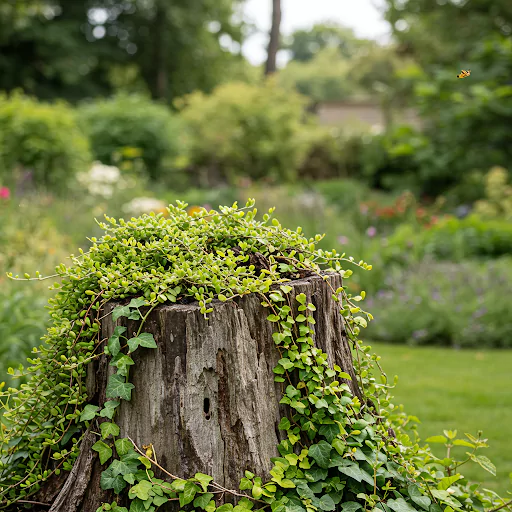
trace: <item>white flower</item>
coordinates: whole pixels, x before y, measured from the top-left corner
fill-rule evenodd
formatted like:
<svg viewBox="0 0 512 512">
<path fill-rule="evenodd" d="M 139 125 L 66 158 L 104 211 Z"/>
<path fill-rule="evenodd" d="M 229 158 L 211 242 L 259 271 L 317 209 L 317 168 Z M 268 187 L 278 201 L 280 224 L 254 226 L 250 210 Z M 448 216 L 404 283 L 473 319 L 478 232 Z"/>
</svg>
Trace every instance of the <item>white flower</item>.
<svg viewBox="0 0 512 512">
<path fill-rule="evenodd" d="M 139 197 L 133 199 L 128 203 L 123 206 L 123 211 L 131 215 L 136 217 L 141 215 L 145 213 L 155 212 L 159 212 L 165 209 L 165 203 L 157 199 L 149 197 Z"/>
<path fill-rule="evenodd" d="M 104 165 L 100 162 L 94 162 L 93 166 L 86 173 L 80 173 L 77 177 L 80 184 L 86 188 L 89 193 L 94 196 L 102 196 L 100 197 L 108 198 L 112 196 L 116 185 L 119 188 L 124 188 L 125 182 L 121 175 L 120 171 L 117 167 Z"/>
</svg>

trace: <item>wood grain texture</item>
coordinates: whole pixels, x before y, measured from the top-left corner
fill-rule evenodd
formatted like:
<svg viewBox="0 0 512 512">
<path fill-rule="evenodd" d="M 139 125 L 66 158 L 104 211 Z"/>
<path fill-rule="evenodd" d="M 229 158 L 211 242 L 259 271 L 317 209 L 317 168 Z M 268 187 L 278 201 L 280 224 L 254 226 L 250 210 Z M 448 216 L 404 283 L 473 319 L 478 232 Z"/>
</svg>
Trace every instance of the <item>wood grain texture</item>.
<svg viewBox="0 0 512 512">
<path fill-rule="evenodd" d="M 273 325 L 265 319 L 270 311 L 261 305 L 262 298 L 255 295 L 246 295 L 232 302 L 213 301 L 214 310 L 205 321 L 197 304 L 159 306 L 151 313 L 143 330 L 154 334 L 158 349 L 139 348 L 133 355 L 135 363 L 130 372 L 130 381 L 135 385 L 130 402 L 122 402 L 115 419 L 121 430 L 121 436 L 130 436 L 139 446 L 153 443 L 159 463 L 173 474 L 188 478 L 199 472 L 212 475 L 217 482 L 229 489 L 236 489 L 245 470 L 249 470 L 265 479 L 270 478 L 271 457 L 278 456 L 277 444 L 285 436 L 277 427 L 282 416 L 291 416 L 290 407 L 279 404 L 286 383 L 275 383 L 273 369 L 281 356 L 272 339 Z M 318 275 L 291 282 L 290 305 L 297 315 L 296 295 L 302 293 L 316 306 L 313 338 L 316 346 L 327 352 L 329 365 L 337 364 L 353 378 L 348 383 L 356 394 L 360 396 L 355 379 L 351 351 L 346 337 L 344 324 L 329 286 Z M 72 472 L 69 478 L 77 481 L 76 490 L 82 492 L 82 511 L 94 511 L 107 496 L 99 488 L 99 476 L 102 469 L 95 454 L 89 464 L 93 464 L 87 490 L 82 489 Z M 103 358 L 89 367 L 88 389 L 96 404 L 103 405 L 106 373 L 111 374 L 115 368 L 107 367 Z M 73 487 L 69 480 L 64 488 L 69 506 L 51 509 L 60 512 L 79 511 L 68 491 Z M 115 326 L 109 315 L 102 324 L 102 338 L 108 338 L 113 332 Z M 115 325 L 126 325 L 129 338 L 137 330 L 137 323 L 120 318 Z M 329 279 L 334 290 L 341 285 L 341 276 L 331 273 Z M 112 311 L 116 304 L 108 304 L 106 312 Z"/>
</svg>

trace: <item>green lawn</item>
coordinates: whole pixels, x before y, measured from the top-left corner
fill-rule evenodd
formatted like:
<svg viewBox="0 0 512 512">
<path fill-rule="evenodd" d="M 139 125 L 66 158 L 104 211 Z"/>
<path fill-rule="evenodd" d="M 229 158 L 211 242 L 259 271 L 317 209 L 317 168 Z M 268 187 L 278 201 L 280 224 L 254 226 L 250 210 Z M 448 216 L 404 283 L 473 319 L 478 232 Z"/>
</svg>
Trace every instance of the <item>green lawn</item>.
<svg viewBox="0 0 512 512">
<path fill-rule="evenodd" d="M 475 464 L 468 464 L 462 467 L 463 474 L 472 480 L 483 482 L 485 486 L 504 495 L 506 490 L 512 490 L 509 475 L 512 471 L 512 351 L 482 351 L 398 346 L 372 343 L 372 351 L 382 356 L 381 364 L 388 377 L 399 376 L 398 384 L 394 391 L 395 403 L 403 403 L 408 413 L 419 417 L 422 422 L 417 429 L 424 440 L 429 436 L 442 434 L 443 429 L 457 429 L 460 438 L 466 432 L 475 435 L 478 430 L 483 430 L 483 437 L 488 439 L 489 447 L 479 453 L 488 456 L 497 468 L 497 477 L 495 478 Z M 442 445 L 433 445 L 436 455 L 441 455 Z"/>
</svg>

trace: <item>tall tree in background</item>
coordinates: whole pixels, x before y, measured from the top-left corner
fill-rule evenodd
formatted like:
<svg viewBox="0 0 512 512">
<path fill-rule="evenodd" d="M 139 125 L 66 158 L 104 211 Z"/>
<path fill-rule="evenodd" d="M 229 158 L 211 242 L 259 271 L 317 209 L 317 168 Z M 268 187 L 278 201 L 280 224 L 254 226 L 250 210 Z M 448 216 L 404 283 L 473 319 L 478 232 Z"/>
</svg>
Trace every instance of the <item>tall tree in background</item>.
<svg viewBox="0 0 512 512">
<path fill-rule="evenodd" d="M 196 89 L 210 90 L 224 77 L 226 68 L 241 58 L 221 46 L 220 37 L 236 43 L 241 43 L 241 27 L 232 21 L 233 8 L 240 0 L 104 0 L 20 0 L 0 4 L 0 89 L 9 90 L 20 87 L 25 91 L 43 98 L 62 97 L 71 100 L 111 93 L 114 89 L 112 73 L 122 76 L 123 70 L 134 69 L 154 98 L 169 100 Z"/>
<path fill-rule="evenodd" d="M 373 43 L 369 40 L 357 38 L 352 29 L 335 23 L 320 23 L 315 25 L 310 29 L 303 29 L 297 30 L 285 39 L 283 48 L 289 50 L 291 54 L 291 59 L 296 61 L 305 62 L 312 60 L 321 50 L 328 48 L 333 48 L 337 49 L 342 57 L 351 58 L 362 49 L 370 47 Z"/>
<path fill-rule="evenodd" d="M 265 76 L 275 72 L 277 68 L 276 62 L 280 44 L 280 35 L 281 13 L 281 0 L 272 0 L 272 21 L 268 49 L 267 59 L 265 67 Z"/>
</svg>

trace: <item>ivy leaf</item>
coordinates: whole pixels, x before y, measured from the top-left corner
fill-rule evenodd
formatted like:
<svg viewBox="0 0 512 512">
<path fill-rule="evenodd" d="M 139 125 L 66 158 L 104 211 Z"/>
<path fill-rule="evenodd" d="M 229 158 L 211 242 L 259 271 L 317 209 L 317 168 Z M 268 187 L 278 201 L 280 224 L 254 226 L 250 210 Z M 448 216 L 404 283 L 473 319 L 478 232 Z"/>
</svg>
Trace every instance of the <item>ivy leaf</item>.
<svg viewBox="0 0 512 512">
<path fill-rule="evenodd" d="M 193 476 L 200 482 L 200 484 L 204 492 L 206 492 L 209 484 L 213 479 L 214 478 L 210 476 L 202 473 L 197 473 Z"/>
<path fill-rule="evenodd" d="M 147 305 L 147 302 L 145 298 L 140 297 L 138 298 L 132 299 L 130 303 L 128 305 L 129 308 L 138 308 L 142 306 Z"/>
<path fill-rule="evenodd" d="M 129 352 L 132 353 L 140 346 L 148 348 L 156 348 L 157 346 L 153 336 L 151 333 L 141 333 L 139 336 L 132 338 L 127 341 L 129 348 Z"/>
<path fill-rule="evenodd" d="M 481 467 L 490 473 L 494 476 L 496 476 L 496 468 L 492 462 L 485 456 L 481 455 L 470 454 L 468 453 L 472 460 L 479 464 Z"/>
<path fill-rule="evenodd" d="M 328 443 L 332 444 L 337 435 L 340 434 L 340 430 L 338 425 L 334 423 L 332 424 L 325 424 L 320 427 L 319 432 L 319 433 L 325 437 L 328 442 Z"/>
<path fill-rule="evenodd" d="M 332 441 L 332 445 L 339 455 L 343 455 L 345 453 L 346 445 L 341 439 L 337 438 Z"/>
<path fill-rule="evenodd" d="M 118 368 L 118 373 L 123 376 L 128 376 L 129 366 L 134 365 L 134 362 L 132 358 L 128 355 L 122 355 L 121 357 L 117 359 L 114 363 L 110 363 L 114 366 Z"/>
<path fill-rule="evenodd" d="M 114 476 L 111 467 L 101 473 L 100 481 L 100 485 L 103 490 L 113 489 L 116 494 L 119 494 L 126 486 L 126 482 L 121 475 Z"/>
<path fill-rule="evenodd" d="M 280 422 L 278 426 L 278 429 L 283 430 L 288 430 L 291 426 L 291 424 L 288 418 L 284 417 L 283 417 Z"/>
<path fill-rule="evenodd" d="M 144 502 L 137 498 L 131 502 L 129 512 L 147 512 L 144 505 Z"/>
<path fill-rule="evenodd" d="M 344 461 L 345 465 L 338 466 L 338 470 L 342 473 L 357 481 L 357 482 L 361 482 L 363 478 L 362 472 L 358 465 L 353 463 L 349 463 L 349 461 Z"/>
<path fill-rule="evenodd" d="M 105 439 L 112 434 L 113 438 L 118 436 L 120 431 L 118 426 L 114 423 L 109 422 L 105 422 L 100 425 L 100 429 L 102 434 L 102 438 Z"/>
<path fill-rule="evenodd" d="M 409 495 L 412 501 L 418 505 L 425 510 L 428 511 L 431 504 L 431 499 L 427 496 L 423 495 L 420 489 L 417 485 L 409 485 L 408 490 Z"/>
<path fill-rule="evenodd" d="M 100 462 L 103 465 L 112 455 L 112 448 L 102 441 L 98 441 L 92 446 L 92 450 L 99 452 Z"/>
<path fill-rule="evenodd" d="M 125 382 L 125 378 L 118 374 L 113 374 L 109 379 L 106 390 L 106 398 L 115 398 L 119 397 L 125 400 L 129 401 L 131 398 L 131 391 L 135 386 L 131 383 Z"/>
<path fill-rule="evenodd" d="M 122 475 L 133 474 L 137 472 L 137 464 L 132 462 L 127 462 L 116 459 L 112 461 L 111 466 L 113 476 Z"/>
<path fill-rule="evenodd" d="M 130 308 L 127 306 L 118 306 L 113 310 L 112 314 L 112 318 L 114 322 L 118 320 L 121 317 L 128 317 L 130 314 Z"/>
<path fill-rule="evenodd" d="M 191 482 L 187 481 L 182 492 L 179 497 L 180 506 L 183 507 L 189 503 L 192 502 L 196 494 L 201 489 L 197 485 Z"/>
<path fill-rule="evenodd" d="M 120 403 L 119 401 L 115 400 L 110 400 L 104 403 L 104 408 L 100 411 L 99 416 L 104 417 L 111 419 L 113 418 L 115 411 L 115 410 Z"/>
<path fill-rule="evenodd" d="M 96 411 L 98 411 L 100 407 L 93 405 L 89 404 L 85 406 L 85 407 L 81 414 L 80 419 L 81 422 L 86 421 L 92 420 L 96 415 Z"/>
<path fill-rule="evenodd" d="M 135 482 L 135 475 L 131 473 L 128 474 L 124 475 L 123 476 L 124 480 L 130 484 L 131 485 L 133 485 Z"/>
<path fill-rule="evenodd" d="M 168 502 L 169 500 L 170 499 L 164 496 L 155 496 L 153 499 L 153 504 L 158 507 Z"/>
<path fill-rule="evenodd" d="M 335 504 L 332 498 L 327 494 L 324 494 L 319 500 L 319 501 L 318 505 L 321 510 L 326 511 L 333 511 L 335 508 Z"/>
<path fill-rule="evenodd" d="M 217 512 L 229 512 L 233 510 L 233 505 L 229 503 L 227 504 L 225 504 L 217 508 Z"/>
<path fill-rule="evenodd" d="M 391 499 L 387 501 L 386 505 L 390 508 L 396 512 L 416 512 L 416 509 L 414 508 L 402 498 L 399 498 L 395 500 Z"/>
<path fill-rule="evenodd" d="M 320 467 L 316 467 L 312 469 L 308 469 L 305 473 L 306 480 L 310 482 L 314 482 L 318 481 L 323 480 L 327 477 L 328 471 L 327 469 L 319 468 Z"/>
<path fill-rule="evenodd" d="M 193 502 L 194 507 L 199 507 L 197 508 L 205 509 L 208 504 L 213 497 L 214 495 L 211 493 L 205 493 L 195 498 Z"/>
<path fill-rule="evenodd" d="M 359 503 L 351 501 L 350 501 L 342 504 L 341 503 L 342 512 L 355 512 L 360 509 L 362 509 L 362 505 Z"/>
<path fill-rule="evenodd" d="M 137 484 L 130 489 L 129 494 L 130 499 L 136 497 L 145 502 L 149 497 L 149 492 L 152 487 L 152 483 L 146 480 L 142 480 Z"/>
<path fill-rule="evenodd" d="M 332 450 L 332 446 L 328 443 L 322 439 L 317 445 L 312 445 L 309 449 L 309 456 L 313 458 L 320 468 L 328 469 L 329 465 L 330 454 Z"/>
<path fill-rule="evenodd" d="M 145 456 L 141 456 L 137 459 L 148 469 L 152 468 L 151 467 L 151 463 L 148 458 L 144 457 Z"/>
<path fill-rule="evenodd" d="M 109 338 L 107 346 L 108 346 L 109 352 L 112 357 L 113 357 L 117 356 L 121 349 L 121 345 L 120 342 L 119 337 L 114 334 Z"/>
</svg>

